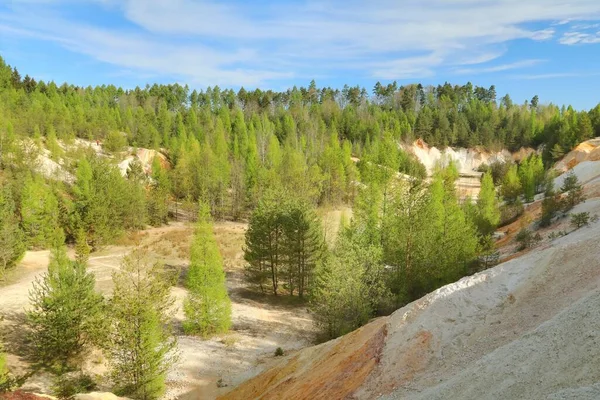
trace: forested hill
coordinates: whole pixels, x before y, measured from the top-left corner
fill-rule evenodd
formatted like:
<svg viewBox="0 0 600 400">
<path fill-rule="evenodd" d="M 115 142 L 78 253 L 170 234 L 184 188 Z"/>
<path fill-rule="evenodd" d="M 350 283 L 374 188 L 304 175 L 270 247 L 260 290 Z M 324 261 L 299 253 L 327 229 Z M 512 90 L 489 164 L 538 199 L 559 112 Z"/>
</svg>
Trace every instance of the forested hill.
<svg viewBox="0 0 600 400">
<path fill-rule="evenodd" d="M 0 58 L 0 126 L 4 131 L 10 123 L 16 133 L 29 136 L 46 135 L 53 128 L 59 136 L 70 135 L 95 139 L 105 138 L 112 130 L 127 132 L 129 144 L 142 147 L 164 147 L 176 153 L 181 144 L 193 136 L 201 143 L 216 130 L 224 129 L 230 147 L 247 145 L 262 135 L 273 133 L 283 145 L 290 136 L 304 139 L 303 145 L 309 147 L 327 141 L 331 133 L 352 143 L 354 152 L 360 153 L 362 147 L 387 132 L 396 140 L 410 141 L 419 137 L 432 145 L 469 147 L 480 145 L 490 148 L 502 147 L 514 150 L 524 146 L 547 145 L 546 160 L 557 158 L 576 144 L 591 137 L 600 135 L 600 105 L 590 111 L 575 111 L 571 107 L 541 104 L 537 96 L 526 102 L 514 102 L 508 94 L 498 99 L 494 85 L 488 89 L 467 84 L 463 86 L 443 85 L 425 87 L 419 84 L 399 86 L 395 83 L 384 85 L 377 83 L 371 92 L 364 88 L 345 86 L 342 90 L 316 87 L 314 80 L 308 87 L 293 88 L 283 92 L 240 89 L 236 94 L 232 89 L 209 88 L 205 91 L 190 90 L 186 85 L 156 85 L 126 90 L 111 85 L 92 88 L 38 81 L 28 76 L 23 77 Z M 318 159 L 317 153 L 308 158 Z"/>
</svg>

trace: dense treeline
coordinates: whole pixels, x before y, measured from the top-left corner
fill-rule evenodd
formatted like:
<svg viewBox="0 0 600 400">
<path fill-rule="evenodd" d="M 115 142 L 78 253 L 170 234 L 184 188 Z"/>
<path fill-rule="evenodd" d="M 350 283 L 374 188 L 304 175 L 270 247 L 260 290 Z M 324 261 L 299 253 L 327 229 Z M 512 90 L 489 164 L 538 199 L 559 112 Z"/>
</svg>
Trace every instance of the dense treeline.
<svg viewBox="0 0 600 400">
<path fill-rule="evenodd" d="M 346 86 L 341 90 L 317 87 L 313 80 L 308 88 L 295 88 L 282 92 L 240 89 L 237 93 L 217 87 L 198 92 L 179 85 L 156 85 L 127 90 L 113 86 L 90 87 L 84 88 L 65 84 L 58 86 L 52 82 L 36 81 L 28 76 L 22 78 L 16 69 L 12 69 L 0 59 L 0 87 L 3 93 L 1 114 L 5 125 L 10 121 L 17 133 L 30 135 L 55 133 L 60 136 L 70 135 L 92 138 L 107 138 L 114 129 L 127 132 L 130 144 L 142 147 L 165 147 L 175 151 L 192 135 L 201 143 L 218 129 L 216 115 L 225 128 L 230 147 L 234 147 L 233 138 L 243 150 L 251 138 L 272 131 L 282 144 L 290 134 L 312 137 L 323 129 L 337 132 L 340 137 L 362 145 L 379 137 L 381 132 L 390 131 L 396 139 L 408 140 L 419 137 L 436 146 L 502 146 L 510 149 L 547 143 L 552 150 L 557 144 L 562 152 L 589 136 L 600 134 L 600 107 L 589 112 L 577 112 L 572 109 L 540 104 L 537 96 L 522 104 L 515 104 L 508 95 L 498 99 L 494 85 L 488 89 L 467 84 L 462 86 L 443 85 L 424 87 L 420 84 L 403 86 L 375 84 L 371 95 L 363 88 Z"/>
<path fill-rule="evenodd" d="M 215 218 L 227 216 L 238 218 L 257 205 L 261 194 L 271 189 L 294 190 L 312 204 L 350 202 L 355 195 L 358 176 L 352 157 L 375 160 L 382 157 L 382 146 L 395 146 L 402 141 L 408 142 L 420 137 L 432 145 L 519 149 L 523 146 L 544 146 L 544 162 L 549 162 L 559 157 L 581 141 L 600 134 L 600 105 L 589 112 L 540 104 L 537 96 L 522 104 L 513 103 L 508 94 L 498 100 L 495 87 L 483 88 L 467 84 L 462 86 L 442 85 L 425 87 L 421 85 L 376 84 L 371 94 L 364 88 L 346 86 L 341 90 L 317 87 L 314 81 L 307 87 L 295 88 L 282 92 L 240 89 L 237 93 L 215 87 L 200 92 L 181 85 L 156 85 L 127 90 L 113 86 L 83 87 L 39 81 L 27 76 L 23 78 L 0 59 L 0 153 L 10 151 L 16 137 L 43 138 L 55 159 L 62 153 L 56 139 L 67 142 L 76 137 L 100 140 L 107 151 L 118 151 L 125 145 L 161 149 L 167 154 L 171 168 L 161 177 L 157 192 L 148 205 L 153 210 L 148 217 L 152 223 L 163 223 L 166 217 L 166 197 L 170 196 L 179 202 L 208 203 Z M 403 172 L 423 170 L 409 155 L 396 168 Z M 13 167 L 16 158 L 24 158 L 24 154 L 0 161 Z"/>
</svg>

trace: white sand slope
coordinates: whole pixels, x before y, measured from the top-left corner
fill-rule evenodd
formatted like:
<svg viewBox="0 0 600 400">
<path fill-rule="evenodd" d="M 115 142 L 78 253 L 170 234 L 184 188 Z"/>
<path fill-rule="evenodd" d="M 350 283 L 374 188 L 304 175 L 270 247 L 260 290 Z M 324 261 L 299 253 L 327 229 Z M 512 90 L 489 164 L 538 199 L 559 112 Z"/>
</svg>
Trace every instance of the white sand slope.
<svg viewBox="0 0 600 400">
<path fill-rule="evenodd" d="M 383 387 L 388 389 L 388 399 L 560 399 L 597 394 L 600 381 L 600 222 L 555 241 L 550 245 L 481 273 L 444 287 L 396 312 L 390 318 L 388 336 L 379 368 L 359 393 L 359 398 L 374 398 Z M 574 211 L 600 211 L 600 201 L 596 199 L 580 205 Z"/>
</svg>

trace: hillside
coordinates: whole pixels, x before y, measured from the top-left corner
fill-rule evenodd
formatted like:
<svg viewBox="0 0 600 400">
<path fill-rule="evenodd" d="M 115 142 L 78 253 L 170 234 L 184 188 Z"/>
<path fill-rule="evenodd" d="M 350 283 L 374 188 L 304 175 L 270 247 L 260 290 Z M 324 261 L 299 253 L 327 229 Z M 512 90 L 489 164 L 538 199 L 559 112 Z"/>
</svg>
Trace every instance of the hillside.
<svg viewBox="0 0 600 400">
<path fill-rule="evenodd" d="M 600 234 L 600 222 L 557 239 L 546 238 L 551 231 L 568 230 L 568 221 L 561 221 L 543 231 L 544 239 L 539 246 L 493 268 L 445 286 L 385 317 L 379 318 L 357 331 L 332 341 L 292 354 L 272 365 L 270 369 L 229 392 L 221 399 L 331 399 L 344 398 L 367 399 L 445 399 L 449 398 L 472 399 L 595 399 L 600 397 Z M 588 182 L 585 188 L 588 199 L 572 211 L 600 214 L 597 182 L 593 179 L 582 180 Z"/>
</svg>

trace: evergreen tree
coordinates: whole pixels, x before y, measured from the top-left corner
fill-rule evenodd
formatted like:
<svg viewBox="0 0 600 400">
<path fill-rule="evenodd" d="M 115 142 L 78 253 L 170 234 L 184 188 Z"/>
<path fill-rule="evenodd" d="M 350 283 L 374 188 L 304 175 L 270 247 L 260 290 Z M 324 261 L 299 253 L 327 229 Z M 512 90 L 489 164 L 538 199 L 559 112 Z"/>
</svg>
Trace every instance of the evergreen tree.
<svg viewBox="0 0 600 400">
<path fill-rule="evenodd" d="M 187 278 L 187 286 L 189 293 L 184 304 L 186 319 L 183 326 L 186 333 L 204 336 L 226 332 L 231 324 L 231 303 L 228 296 L 225 281 L 225 276 L 222 259 L 214 236 L 209 207 L 205 204 L 200 204 L 199 216 L 191 249 L 191 262 Z"/>
<path fill-rule="evenodd" d="M 262 198 L 253 212 L 251 216 L 245 238 L 244 258 L 248 263 L 246 267 L 246 276 L 250 282 L 259 286 L 263 293 L 269 280 L 274 295 L 278 294 L 280 274 L 282 265 L 284 261 L 284 249 L 282 245 L 284 228 L 282 214 L 280 210 L 281 204 L 272 194 Z"/>
<path fill-rule="evenodd" d="M 501 189 L 501 194 L 506 202 L 509 204 L 513 204 L 517 201 L 519 197 L 522 192 L 522 188 L 521 181 L 518 174 L 518 169 L 516 165 L 512 165 L 508 170 L 506 174 L 503 179 Z"/>
<path fill-rule="evenodd" d="M 491 173 L 488 172 L 483 175 L 481 183 L 481 187 L 477 201 L 476 225 L 480 234 L 485 237 L 492 234 L 500 221 L 500 212 L 495 189 Z"/>
<path fill-rule="evenodd" d="M 584 201 L 585 197 L 583 192 L 583 188 L 574 172 L 570 171 L 565 178 L 565 179 L 561 188 L 561 192 L 567 194 L 564 198 L 561 203 L 563 212 L 567 212 L 574 208 L 578 204 Z"/>
<path fill-rule="evenodd" d="M 23 235 L 15 215 L 15 208 L 10 185 L 3 185 L 0 189 L 0 281 L 2 281 L 7 270 L 12 267 L 20 260 L 24 253 L 25 249 L 25 244 Z"/>
<path fill-rule="evenodd" d="M 35 349 L 35 358 L 40 365 L 61 373 L 72 367 L 76 358 L 92 340 L 102 301 L 102 297 L 94 291 L 95 280 L 94 275 L 86 271 L 85 264 L 69 260 L 63 245 L 64 239 L 60 231 L 55 236 L 55 242 L 47 272 L 43 277 L 35 281 L 30 294 L 31 310 L 27 314 L 28 322 L 31 329 L 31 341 Z"/>
<path fill-rule="evenodd" d="M 322 228 L 318 217 L 308 204 L 301 202 L 293 202 L 288 206 L 283 219 L 283 245 L 285 257 L 285 275 L 289 291 L 292 296 L 296 289 L 301 299 L 310 287 L 313 276 L 313 271 L 322 258 L 324 249 L 324 240 L 322 232 Z"/>
<path fill-rule="evenodd" d="M 76 261 L 82 264 L 87 264 L 91 250 L 89 245 L 87 241 L 87 236 L 83 228 L 79 227 L 76 232 L 75 237 L 75 243 Z"/>
<path fill-rule="evenodd" d="M 76 179 L 73 188 L 75 212 L 77 221 L 86 232 L 90 246 L 95 247 L 105 245 L 121 234 L 127 226 L 127 221 L 132 219 L 130 213 L 138 211 L 131 208 L 132 201 L 127 182 L 121 175 L 118 169 L 107 161 L 100 158 L 94 157 L 89 160 L 85 158 L 79 161 L 76 174 Z"/>
<path fill-rule="evenodd" d="M 114 291 L 109 306 L 110 327 L 109 332 L 109 340 L 106 346 L 110 369 L 110 375 L 115 386 L 115 393 L 137 399 L 158 399 L 165 391 L 165 380 L 168 369 L 175 359 L 173 351 L 177 345 L 169 329 L 169 316 L 173 303 L 169 294 L 170 282 L 164 275 L 163 267 L 159 264 L 151 264 L 143 256 L 139 249 L 124 258 L 120 270 L 113 273 Z"/>
<path fill-rule="evenodd" d="M 475 230 L 471 223 L 466 217 L 458 202 L 454 188 L 454 180 L 444 181 L 444 177 L 449 175 L 443 170 L 436 176 L 429 188 L 429 198 L 426 213 L 429 217 L 429 223 L 427 229 L 426 259 L 419 272 L 420 278 L 420 284 L 425 293 L 458 279 L 466 273 L 467 263 L 473 260 L 476 254 L 478 241 Z"/>
<path fill-rule="evenodd" d="M 57 199 L 41 178 L 35 177 L 27 176 L 24 183 L 21 196 L 21 225 L 26 237 L 29 246 L 35 248 L 48 248 L 51 244 L 49 241 L 52 237 L 54 231 L 58 228 L 59 212 Z"/>
<path fill-rule="evenodd" d="M 311 301 L 317 325 L 321 331 L 324 340 L 328 340 L 345 334 L 354 330 L 368 322 L 374 315 L 380 302 L 386 297 L 387 293 L 384 282 L 384 269 L 381 260 L 382 255 L 381 248 L 377 246 L 362 246 L 355 243 L 351 235 L 347 232 L 343 232 L 340 236 L 333 252 L 317 269 L 315 287 L 312 292 Z"/>
<path fill-rule="evenodd" d="M 151 225 L 157 226 L 166 223 L 168 219 L 168 208 L 169 194 L 171 186 L 166 172 L 160 163 L 158 157 L 155 157 L 152 164 L 152 178 L 153 180 L 148 201 L 148 218 Z"/>
</svg>

